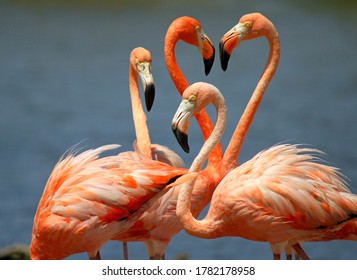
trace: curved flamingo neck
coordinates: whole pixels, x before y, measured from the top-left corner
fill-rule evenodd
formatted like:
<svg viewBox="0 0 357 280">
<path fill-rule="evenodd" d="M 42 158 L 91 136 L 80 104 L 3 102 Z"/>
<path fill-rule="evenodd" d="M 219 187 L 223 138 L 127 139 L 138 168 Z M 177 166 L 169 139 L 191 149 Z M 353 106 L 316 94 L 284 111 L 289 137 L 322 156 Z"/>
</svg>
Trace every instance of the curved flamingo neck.
<svg viewBox="0 0 357 280">
<path fill-rule="evenodd" d="M 196 236 L 207 238 L 214 232 L 214 227 L 212 223 L 209 219 L 199 220 L 195 219 L 191 211 L 191 200 L 192 194 L 196 180 L 190 180 L 180 187 L 181 188 L 179 194 L 176 208 L 176 212 L 185 230 L 189 233 Z M 205 143 L 203 145 L 199 153 L 194 160 L 188 172 L 199 172 L 202 166 L 209 154 L 219 142 L 224 132 L 226 124 L 227 112 L 223 96 L 219 94 L 220 95 L 214 95 L 212 102 L 216 108 L 217 112 L 217 119 L 216 124 L 212 133 Z"/>
<path fill-rule="evenodd" d="M 179 93 L 182 97 L 183 91 L 190 85 L 186 79 L 177 63 L 175 53 L 175 48 L 177 43 L 180 39 L 179 31 L 177 25 L 171 25 L 168 30 L 165 37 L 164 50 L 164 55 L 166 64 L 169 74 Z M 201 112 L 195 115 L 195 117 L 200 127 L 204 140 L 205 141 L 208 139 L 213 129 L 213 125 L 211 120 L 206 110 L 202 110 Z M 218 143 L 209 156 L 208 161 L 208 166 L 212 166 L 216 168 L 220 166 L 222 158 L 222 149 L 220 143 Z"/>
<path fill-rule="evenodd" d="M 145 158 L 152 159 L 151 149 L 151 145 L 149 133 L 146 122 L 147 120 L 145 112 L 144 112 L 140 98 L 138 82 L 138 74 L 133 65 L 130 65 L 129 74 L 129 87 L 131 99 L 133 117 L 136 135 L 136 144 L 139 151 Z"/>
<path fill-rule="evenodd" d="M 192 163 L 190 169 L 189 167 L 189 172 L 197 172 L 201 170 L 202 165 L 214 148 L 219 142 L 224 132 L 226 125 L 227 115 L 227 111 L 225 103 L 224 98 L 221 94 L 212 95 L 212 103 L 215 107 L 217 112 L 217 118 L 216 123 L 213 130 L 211 134 L 207 140 L 203 145 L 200 151 Z"/>
<path fill-rule="evenodd" d="M 170 27 L 167 32 L 165 38 L 164 49 L 164 53 L 166 65 L 171 78 L 181 97 L 184 91 L 189 85 L 188 81 L 186 79 L 177 63 L 175 53 L 175 49 L 176 45 L 180 38 L 179 37 L 177 33 Z"/>
<path fill-rule="evenodd" d="M 265 68 L 261 77 L 257 85 L 235 130 L 228 146 L 224 154 L 222 163 L 223 171 L 227 172 L 231 169 L 237 166 L 238 162 L 238 156 L 240 152 L 241 148 L 246 136 L 257 110 L 259 105 L 268 86 L 270 82 L 273 77 L 278 65 L 280 57 L 280 43 L 278 34 L 276 30 L 273 25 L 268 32 L 262 35 L 266 37 L 269 43 L 269 56 Z"/>
</svg>

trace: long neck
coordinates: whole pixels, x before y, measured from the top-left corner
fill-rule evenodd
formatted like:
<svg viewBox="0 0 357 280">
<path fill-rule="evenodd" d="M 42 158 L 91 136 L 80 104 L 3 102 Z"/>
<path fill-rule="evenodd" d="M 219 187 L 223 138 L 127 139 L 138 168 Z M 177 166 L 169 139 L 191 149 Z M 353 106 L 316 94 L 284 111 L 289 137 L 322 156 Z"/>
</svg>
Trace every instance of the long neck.
<svg viewBox="0 0 357 280">
<path fill-rule="evenodd" d="M 271 32 L 265 35 L 267 37 L 269 44 L 269 48 L 270 48 L 268 60 L 262 75 L 255 89 L 237 126 L 235 131 L 225 152 L 223 159 L 222 167 L 225 172 L 238 165 L 238 156 L 240 152 L 241 148 L 246 136 L 257 110 L 260 103 L 263 97 L 264 93 L 268 86 L 277 68 L 279 62 L 280 52 L 280 44 L 278 34 L 274 27 Z"/>
<path fill-rule="evenodd" d="M 144 157 L 152 159 L 151 149 L 151 145 L 149 133 L 146 122 L 146 115 L 143 109 L 142 104 L 140 98 L 138 83 L 138 74 L 135 70 L 133 65 L 130 65 L 129 74 L 129 85 L 131 100 L 133 117 L 136 135 L 136 144 L 139 151 Z"/>
<path fill-rule="evenodd" d="M 175 53 L 175 47 L 179 39 L 180 39 L 177 31 L 175 26 L 171 26 L 168 30 L 165 38 L 164 51 L 165 60 L 168 71 L 172 80 L 180 95 L 182 96 L 183 92 L 189 85 L 188 81 L 187 81 L 177 63 Z M 210 135 L 213 129 L 213 125 L 211 120 L 206 110 L 202 110 L 201 112 L 195 115 L 195 117 L 200 127 L 204 140 L 205 142 Z M 220 166 L 222 158 L 222 148 L 219 142 L 211 153 L 210 153 L 208 161 L 208 165 L 210 165 L 218 168 Z"/>
<path fill-rule="evenodd" d="M 176 212 L 185 230 L 189 233 L 196 236 L 207 238 L 214 230 L 212 222 L 208 219 L 201 220 L 196 220 L 191 211 L 191 199 L 192 193 L 194 186 L 195 180 L 190 180 L 192 181 L 187 182 L 182 186 L 180 188 L 176 210 Z M 226 123 L 226 108 L 224 102 L 223 96 L 221 96 L 215 100 L 214 104 L 217 110 L 217 119 L 216 124 L 212 133 L 202 147 L 199 153 L 194 160 L 188 172 L 198 172 L 207 158 L 209 154 L 213 149 L 219 142 L 222 135 L 223 135 Z"/>
<path fill-rule="evenodd" d="M 164 55 L 167 68 L 171 78 L 181 97 L 184 91 L 189 85 L 188 81 L 187 81 L 177 63 L 175 53 L 175 47 L 179 39 L 179 37 L 175 31 L 174 28 L 170 27 L 167 32 L 165 39 L 164 48 Z"/>
</svg>

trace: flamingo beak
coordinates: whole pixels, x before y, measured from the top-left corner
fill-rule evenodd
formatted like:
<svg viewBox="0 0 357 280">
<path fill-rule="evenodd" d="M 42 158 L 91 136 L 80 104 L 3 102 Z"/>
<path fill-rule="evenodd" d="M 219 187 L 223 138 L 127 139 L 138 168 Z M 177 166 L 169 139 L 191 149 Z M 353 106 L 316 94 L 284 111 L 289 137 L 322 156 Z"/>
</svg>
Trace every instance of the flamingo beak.
<svg viewBox="0 0 357 280">
<path fill-rule="evenodd" d="M 238 46 L 238 34 L 235 32 L 229 32 L 224 35 L 220 41 L 219 46 L 219 51 L 220 57 L 221 67 L 223 71 L 226 71 L 231 54 L 234 48 Z"/>
<path fill-rule="evenodd" d="M 172 130 L 176 138 L 176 139 L 180 145 L 183 150 L 187 153 L 189 153 L 190 150 L 188 142 L 188 134 L 185 133 L 179 130 L 177 126 L 172 125 Z"/>
<path fill-rule="evenodd" d="M 214 62 L 215 54 L 215 50 L 214 46 L 212 42 L 202 29 L 197 29 L 198 34 L 197 35 L 199 39 L 198 47 L 201 53 L 203 58 L 205 71 L 205 75 L 209 74 L 212 68 Z"/>
<path fill-rule="evenodd" d="M 147 84 L 146 82 L 145 91 L 144 89 L 145 101 L 147 110 L 150 111 L 153 105 L 155 96 L 155 86 L 153 82 L 148 82 Z"/>
<path fill-rule="evenodd" d="M 176 112 L 172 121 L 172 130 L 178 142 L 183 150 L 188 154 L 190 150 L 188 142 L 188 129 L 190 124 L 190 120 L 193 114 L 194 106 L 191 102 L 186 99 L 183 99 L 179 107 Z"/>
<path fill-rule="evenodd" d="M 245 25 L 241 23 L 239 23 L 236 25 L 225 34 L 221 39 L 219 44 L 219 48 L 221 67 L 223 71 L 226 71 L 231 54 L 234 48 L 238 47 L 240 42 L 244 39 L 249 30 L 249 28 Z"/>
<path fill-rule="evenodd" d="M 204 63 L 205 71 L 205 75 L 208 75 L 210 72 L 212 68 L 214 62 L 215 56 L 215 49 L 212 43 L 208 37 L 206 35 L 203 40 L 203 52 L 202 52 Z"/>
<path fill-rule="evenodd" d="M 143 85 L 144 92 L 145 98 L 145 102 L 147 110 L 150 111 L 153 105 L 155 97 L 155 88 L 154 81 L 151 69 L 151 64 L 148 62 L 142 62 L 137 65 L 137 69 L 142 81 Z"/>
</svg>

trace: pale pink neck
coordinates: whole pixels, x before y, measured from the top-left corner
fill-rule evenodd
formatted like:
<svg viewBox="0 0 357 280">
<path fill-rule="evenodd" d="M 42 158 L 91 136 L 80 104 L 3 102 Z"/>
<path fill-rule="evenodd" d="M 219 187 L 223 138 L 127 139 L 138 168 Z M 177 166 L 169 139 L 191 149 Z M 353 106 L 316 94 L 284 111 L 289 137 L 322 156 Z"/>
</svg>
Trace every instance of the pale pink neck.
<svg viewBox="0 0 357 280">
<path fill-rule="evenodd" d="M 187 81 L 177 63 L 175 53 L 175 47 L 179 39 L 180 39 L 174 27 L 170 27 L 167 32 L 165 39 L 164 49 L 164 53 L 166 65 L 171 78 L 180 95 L 182 96 L 183 92 L 189 85 L 188 81 Z M 195 117 L 200 127 L 204 140 L 206 141 L 210 135 L 213 129 L 213 125 L 211 120 L 206 110 L 202 110 L 201 112 L 195 115 Z M 222 149 L 220 143 L 218 143 L 209 156 L 208 163 L 209 166 L 219 167 L 221 163 L 222 157 Z"/>
<path fill-rule="evenodd" d="M 195 219 L 191 211 L 191 199 L 196 180 L 192 180 L 180 186 L 180 190 L 176 208 L 176 212 L 185 230 L 190 234 L 201 237 L 208 237 L 213 230 L 212 223 L 208 218 L 200 221 Z M 214 95 L 215 98 L 212 102 L 217 110 L 217 119 L 216 124 L 212 133 L 202 147 L 199 153 L 194 160 L 188 172 L 199 172 L 201 169 L 203 164 L 210 153 L 219 142 L 222 135 L 223 135 L 226 124 L 226 114 L 227 114 L 223 96 L 221 95 Z"/>
<path fill-rule="evenodd" d="M 129 85 L 131 100 L 133 117 L 136 135 L 136 144 L 139 151 L 145 158 L 152 158 L 151 149 L 151 145 L 149 133 L 146 122 L 146 115 L 143 109 L 140 97 L 139 89 L 138 84 L 138 74 L 133 65 L 130 65 L 129 74 Z"/>
<path fill-rule="evenodd" d="M 265 34 L 268 40 L 270 49 L 269 54 L 268 60 L 262 75 L 240 120 L 233 135 L 227 148 L 224 154 L 222 165 L 224 171 L 228 171 L 233 168 L 237 166 L 238 162 L 238 156 L 240 152 L 241 148 L 246 136 L 257 110 L 259 105 L 268 86 L 270 82 L 273 77 L 278 65 L 280 56 L 280 44 L 278 34 L 274 27 L 270 31 L 270 33 Z"/>
<path fill-rule="evenodd" d="M 224 132 L 226 124 L 227 109 L 225 104 L 224 97 L 220 94 L 215 94 L 211 96 L 212 100 L 212 103 L 215 107 L 217 111 L 217 118 L 216 123 L 212 132 L 208 139 L 204 143 L 200 151 L 192 163 L 189 172 L 196 172 L 200 171 L 203 164 L 217 144 L 218 144 Z"/>
</svg>

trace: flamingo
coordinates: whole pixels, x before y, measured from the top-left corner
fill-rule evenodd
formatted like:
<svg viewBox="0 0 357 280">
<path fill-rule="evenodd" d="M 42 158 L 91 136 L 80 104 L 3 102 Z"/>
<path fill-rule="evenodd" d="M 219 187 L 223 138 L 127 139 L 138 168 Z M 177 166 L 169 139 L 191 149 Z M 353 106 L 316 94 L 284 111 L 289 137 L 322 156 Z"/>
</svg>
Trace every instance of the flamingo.
<svg viewBox="0 0 357 280">
<path fill-rule="evenodd" d="M 222 162 L 222 168 L 234 168 L 239 164 L 233 160 L 239 153 L 244 139 L 253 119 L 257 109 L 270 82 L 274 75 L 279 62 L 280 54 L 280 45 L 278 33 L 272 22 L 260 13 L 253 13 L 243 16 L 239 21 L 239 23 L 232 28 L 224 35 L 220 41 L 220 48 L 219 46 L 221 65 L 222 69 L 226 71 L 231 54 L 234 48 L 238 47 L 241 41 L 252 39 L 262 36 L 266 37 L 269 43 L 270 48 L 269 57 L 262 75 L 242 116 L 223 157 Z M 357 230 L 353 230 L 351 235 L 351 229 L 357 229 L 357 224 L 351 221 L 338 231 L 332 236 L 330 235 L 332 239 L 344 239 L 357 240 Z M 348 188 L 346 189 L 344 185 L 339 184 L 328 178 L 324 178 L 328 184 L 334 186 L 336 191 L 349 192 Z M 285 250 L 288 259 L 290 259 L 292 250 L 291 244 L 287 244 Z M 296 247 L 304 258 L 308 257 L 301 247 Z M 324 237 L 325 241 L 328 238 Z"/>
<path fill-rule="evenodd" d="M 227 157 L 225 153 L 223 160 L 223 167 L 232 160 L 230 156 L 241 147 L 241 136 L 246 134 L 245 126 L 249 126 L 253 118 L 257 108 L 268 85 L 274 74 L 279 62 L 280 50 L 280 46 L 278 34 L 273 24 L 264 16 L 258 13 L 253 13 L 244 16 L 240 19 L 239 23 L 226 33 L 222 38 L 220 42 L 220 51 L 221 65 L 224 72 L 227 68 L 229 59 L 234 48 L 238 47 L 241 40 L 246 40 L 253 39 L 264 35 L 268 40 L 270 48 L 269 58 L 263 74 L 250 101 L 251 106 L 244 112 L 245 118 L 240 120 L 241 126 L 236 128 L 235 137 L 227 149 Z M 357 222 L 351 221 L 344 225 L 341 229 L 328 234 L 328 236 L 320 237 L 322 239 L 314 238 L 309 241 L 323 241 L 336 239 L 357 240 Z M 335 191 L 350 192 L 350 190 L 343 185 L 337 184 L 328 178 L 325 178 L 326 182 L 334 187 Z M 291 258 L 290 254 L 292 250 L 289 243 L 285 249 L 288 258 Z"/>
<path fill-rule="evenodd" d="M 146 117 L 140 101 L 138 85 L 138 73 L 142 80 L 145 93 L 146 107 L 150 110 L 154 100 L 155 89 L 151 72 L 151 57 L 150 52 L 143 48 L 136 48 L 131 52 L 129 82 L 133 111 L 133 115 L 137 138 L 134 145 L 136 152 L 124 152 L 114 157 L 109 157 L 98 160 L 99 153 L 118 147 L 114 145 L 105 146 L 92 150 L 87 151 L 77 156 L 69 154 L 56 165 L 48 181 L 38 207 L 34 222 L 31 255 L 32 259 L 41 258 L 52 258 L 61 259 L 78 252 L 87 251 L 89 259 L 100 259 L 99 247 L 111 236 L 114 229 L 121 230 L 124 226 L 114 222 L 115 218 L 124 219 L 133 212 L 143 203 L 149 199 L 159 190 L 165 187 L 162 178 L 158 177 L 159 181 L 155 182 L 155 172 L 148 178 L 145 170 L 152 172 L 152 168 L 160 168 L 160 165 L 153 164 L 151 159 L 158 160 L 177 167 L 185 167 L 182 159 L 172 151 L 163 146 L 155 144 L 151 145 L 148 130 L 146 124 Z M 163 165 L 162 172 L 168 172 L 167 184 L 172 181 L 176 175 L 183 173 L 185 169 L 171 169 Z M 55 250 L 55 246 L 61 246 L 64 238 L 68 238 L 73 248 Z M 88 227 L 83 232 L 83 236 L 79 235 L 73 238 L 73 230 L 82 230 L 81 227 Z M 152 189 L 148 191 L 143 191 L 142 187 L 146 188 L 151 187 L 144 181 L 149 179 L 153 181 Z M 91 233 L 99 240 L 91 240 L 92 244 L 86 244 Z M 116 195 L 119 200 L 116 206 L 109 196 Z M 52 239 L 48 236 L 52 232 L 62 236 Z M 125 243 L 124 248 L 124 258 L 129 259 Z M 93 210 L 80 208 L 89 206 L 94 203 Z M 85 214 L 94 216 L 87 219 L 81 220 Z M 54 223 L 53 227 L 48 224 L 51 218 Z M 66 227 L 65 222 L 74 221 Z M 137 166 L 137 173 L 130 175 L 134 171 Z M 75 241 L 79 243 L 75 246 L 71 243 Z M 80 237 L 84 237 L 82 241 L 78 241 Z M 78 214 L 75 210 L 84 212 Z M 106 192 L 108 196 L 102 197 Z M 101 233 L 103 227 L 105 232 Z M 99 202 L 95 200 L 104 200 Z"/>
<path fill-rule="evenodd" d="M 35 215 L 30 248 L 30 259 L 63 259 L 71 255 L 83 252 L 87 253 L 89 259 L 100 259 L 99 249 L 109 240 L 114 233 L 125 229 L 126 218 L 138 209 L 140 205 L 152 197 L 158 192 L 187 172 L 186 169 L 172 167 L 164 163 L 145 158 L 134 152 L 126 152 L 116 155 L 99 158 L 100 154 L 119 147 L 119 145 L 112 144 L 99 147 L 94 150 L 90 149 L 78 154 L 71 151 L 64 155 L 55 166 L 46 184 Z"/>
<path fill-rule="evenodd" d="M 298 145 L 281 144 L 272 147 L 259 153 L 250 160 L 235 168 L 226 175 L 218 185 L 214 191 L 206 217 L 201 220 L 196 219 L 191 210 L 191 198 L 196 178 L 186 181 L 180 188 L 176 211 L 184 229 L 188 234 L 202 238 L 210 239 L 228 236 L 236 236 L 251 240 L 263 242 L 269 242 L 275 259 L 279 258 L 282 249 L 287 243 L 299 253 L 300 242 L 307 240 L 320 239 L 340 229 L 351 221 L 357 222 L 357 196 L 347 191 L 343 192 L 339 190 L 349 188 L 336 168 L 321 164 L 318 156 L 321 152 L 315 149 L 302 147 Z M 220 139 L 224 131 L 226 120 L 226 108 L 223 96 L 216 87 L 206 83 L 195 83 L 186 89 L 183 95 L 183 99 L 172 121 L 172 127 L 177 140 L 184 149 L 188 149 L 188 131 L 191 117 L 211 102 L 217 110 L 217 118 L 215 128 L 190 167 L 189 172 L 199 172 L 208 155 Z"/>
<path fill-rule="evenodd" d="M 164 259 L 167 246 L 171 240 L 182 228 L 176 216 L 175 208 L 178 195 L 178 188 L 174 187 L 164 193 L 158 194 L 152 199 L 146 203 L 135 213 L 128 218 L 129 221 L 135 221 L 132 227 L 128 230 L 115 235 L 113 239 L 118 240 L 131 242 L 136 241 L 144 242 L 148 254 L 151 259 Z M 180 95 L 189 85 L 182 72 L 177 64 L 175 56 L 175 46 L 180 39 L 189 44 L 197 46 L 203 57 L 205 68 L 205 73 L 208 74 L 212 66 L 215 51 L 212 43 L 208 37 L 204 32 L 199 22 L 195 19 L 190 17 L 184 16 L 176 19 L 170 24 L 165 37 L 164 54 L 167 67 L 170 75 Z M 222 156 L 221 146 L 218 144 L 215 150 L 210 154 L 206 168 L 199 174 L 193 196 L 192 203 L 192 207 L 196 217 L 200 213 L 209 202 L 212 194 L 222 176 L 218 172 Z M 197 116 L 197 120 L 200 126 L 205 140 L 211 134 L 213 126 L 208 114 L 203 109 Z"/>
<path fill-rule="evenodd" d="M 155 90 L 154 81 L 151 69 L 152 58 L 150 53 L 147 49 L 140 47 L 137 48 L 133 49 L 130 55 L 129 80 L 129 85 L 132 108 L 133 117 L 136 135 L 136 139 L 134 143 L 135 151 L 148 158 L 164 162 L 172 166 L 177 167 L 184 168 L 185 166 L 184 162 L 179 155 L 178 155 L 170 149 L 162 145 L 156 144 L 151 144 L 150 137 L 146 121 L 147 119 L 144 111 L 142 105 L 139 92 L 138 79 L 138 74 L 142 81 L 145 97 L 145 103 L 148 111 L 150 111 L 152 107 L 155 95 Z M 127 243 L 123 241 L 123 253 L 124 259 L 128 259 L 128 254 Z"/>
</svg>

